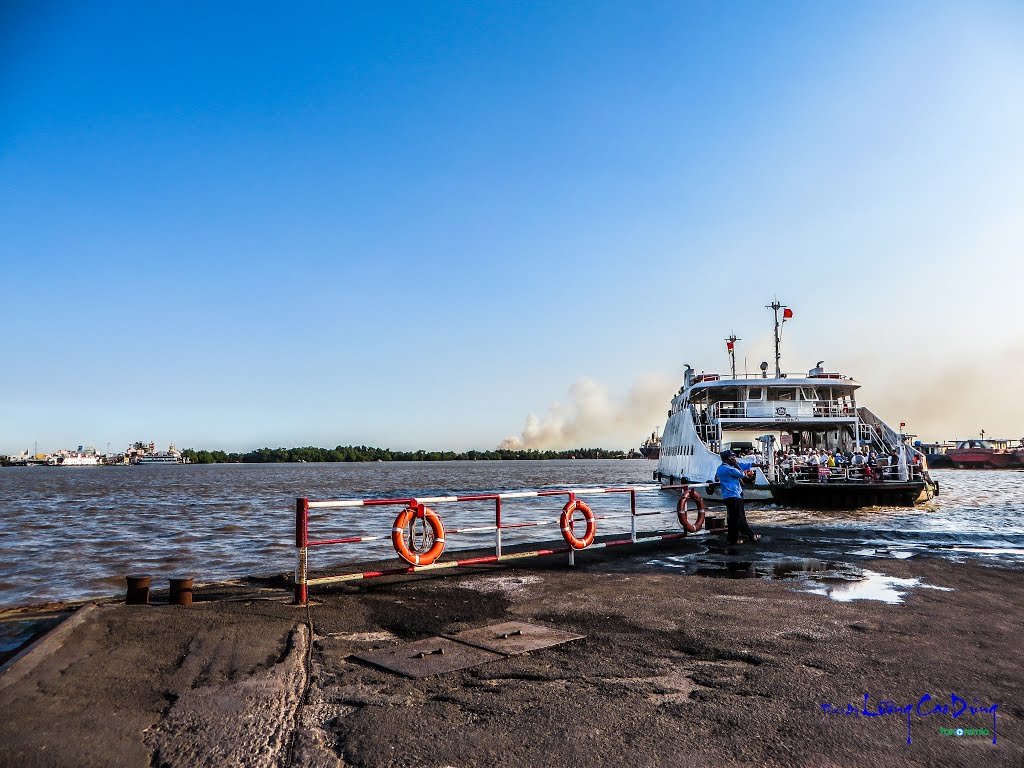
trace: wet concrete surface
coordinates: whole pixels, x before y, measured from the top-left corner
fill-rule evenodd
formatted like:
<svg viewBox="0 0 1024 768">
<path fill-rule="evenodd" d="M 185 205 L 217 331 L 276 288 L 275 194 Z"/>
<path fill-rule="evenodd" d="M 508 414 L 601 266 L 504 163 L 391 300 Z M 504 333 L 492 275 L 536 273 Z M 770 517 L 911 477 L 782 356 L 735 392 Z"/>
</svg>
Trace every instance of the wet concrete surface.
<svg viewBox="0 0 1024 768">
<path fill-rule="evenodd" d="M 1024 763 L 1024 675 L 1020 663 L 1024 572 L 922 557 L 828 561 L 792 546 L 725 547 L 705 536 L 676 544 L 584 553 L 570 569 L 560 557 L 362 582 L 314 590 L 309 608 L 291 606 L 284 592 L 249 585 L 198 593 L 194 607 L 104 605 L 20 680 L 0 689 L 0 765 L 539 766 L 771 765 L 1018 766 Z M 505 621 L 523 621 L 581 634 L 584 639 L 431 677 L 411 679 L 354 659 L 353 654 Z M 917 703 L 924 694 L 949 703 L 951 695 L 997 705 L 998 738 L 942 736 L 940 728 L 992 728 L 992 714 L 911 717 L 909 746 L 907 716 L 827 716 L 820 704 L 862 707 L 865 692 L 872 702 Z M 902 603 L 860 598 L 846 601 L 806 591 L 810 585 L 857 583 L 864 570 L 890 580 Z"/>
</svg>

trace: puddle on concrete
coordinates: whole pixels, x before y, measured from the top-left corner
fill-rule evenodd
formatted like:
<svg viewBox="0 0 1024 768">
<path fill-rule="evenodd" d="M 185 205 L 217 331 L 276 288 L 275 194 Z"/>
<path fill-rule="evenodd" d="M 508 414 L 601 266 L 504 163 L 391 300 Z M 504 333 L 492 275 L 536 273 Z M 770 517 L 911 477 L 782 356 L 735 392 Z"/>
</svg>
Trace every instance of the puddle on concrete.
<svg viewBox="0 0 1024 768">
<path fill-rule="evenodd" d="M 910 590 L 919 588 L 946 591 L 953 591 L 949 588 L 926 584 L 917 578 L 905 579 L 887 576 L 879 572 L 863 569 L 856 578 L 851 579 L 844 577 L 834 579 L 822 578 L 815 581 L 809 580 L 801 586 L 801 591 L 825 595 L 834 600 L 841 602 L 850 602 L 856 600 L 874 600 L 892 604 L 900 604 L 904 602 L 904 598 Z"/>
<path fill-rule="evenodd" d="M 679 569 L 689 574 L 717 578 L 758 578 L 768 580 L 794 581 L 796 590 L 825 596 L 837 601 L 873 600 L 893 604 L 901 604 L 909 590 L 920 588 L 953 591 L 948 588 L 929 585 L 916 578 L 905 579 L 893 577 L 848 563 L 821 560 L 814 558 L 791 559 L 764 557 L 757 560 L 744 560 L 739 557 L 705 554 L 670 557 L 649 561 L 649 565 Z"/>
</svg>

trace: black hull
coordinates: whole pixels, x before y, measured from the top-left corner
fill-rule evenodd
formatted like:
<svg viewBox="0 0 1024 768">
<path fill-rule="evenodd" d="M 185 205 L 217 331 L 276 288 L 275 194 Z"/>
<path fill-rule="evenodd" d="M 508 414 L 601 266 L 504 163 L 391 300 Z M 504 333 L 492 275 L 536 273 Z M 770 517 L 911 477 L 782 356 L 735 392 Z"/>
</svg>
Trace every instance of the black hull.
<svg viewBox="0 0 1024 768">
<path fill-rule="evenodd" d="M 660 459 L 660 447 L 648 447 L 644 446 L 640 448 L 640 452 L 643 457 L 649 459 Z"/>
<path fill-rule="evenodd" d="M 897 506 L 912 507 L 919 501 L 931 498 L 930 490 L 922 480 L 903 483 L 869 483 L 865 482 L 801 483 L 794 485 L 773 484 L 771 488 L 776 503 L 789 506 L 819 509 L 853 509 L 870 506 Z"/>
</svg>

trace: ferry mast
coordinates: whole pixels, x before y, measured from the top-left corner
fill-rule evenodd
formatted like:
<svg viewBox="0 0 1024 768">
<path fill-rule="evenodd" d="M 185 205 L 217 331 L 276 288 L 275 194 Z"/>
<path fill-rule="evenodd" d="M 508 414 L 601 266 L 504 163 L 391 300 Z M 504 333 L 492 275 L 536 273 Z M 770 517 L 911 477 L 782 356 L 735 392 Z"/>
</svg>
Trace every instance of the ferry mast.
<svg viewBox="0 0 1024 768">
<path fill-rule="evenodd" d="M 772 309 L 774 313 L 774 337 L 775 359 L 775 378 L 781 378 L 780 355 L 780 332 L 779 309 L 787 310 L 788 308 L 780 303 L 776 300 L 771 304 L 765 307 Z"/>
<path fill-rule="evenodd" d="M 741 340 L 732 333 L 725 339 L 730 360 L 732 379 L 736 379 L 736 371 L 735 350 L 734 346 L 736 341 Z"/>
</svg>

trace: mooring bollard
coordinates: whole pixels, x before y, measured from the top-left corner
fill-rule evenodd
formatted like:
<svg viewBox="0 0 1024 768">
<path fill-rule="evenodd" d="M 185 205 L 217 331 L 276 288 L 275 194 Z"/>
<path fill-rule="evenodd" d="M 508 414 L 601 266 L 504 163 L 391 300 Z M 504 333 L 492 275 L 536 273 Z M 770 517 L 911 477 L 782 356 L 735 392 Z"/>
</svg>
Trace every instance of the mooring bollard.
<svg viewBox="0 0 1024 768">
<path fill-rule="evenodd" d="M 192 604 L 193 600 L 193 581 L 194 577 L 190 576 L 170 577 L 169 604 L 174 605 L 188 606 Z"/>
<path fill-rule="evenodd" d="M 149 604 L 149 596 L 151 581 L 151 575 L 129 575 L 126 577 L 127 583 L 127 588 L 125 602 L 126 605 L 144 605 Z"/>
<path fill-rule="evenodd" d="M 708 517 L 706 521 L 707 523 L 707 529 L 709 533 L 721 534 L 726 532 L 727 528 L 725 519 L 720 517 Z"/>
</svg>

